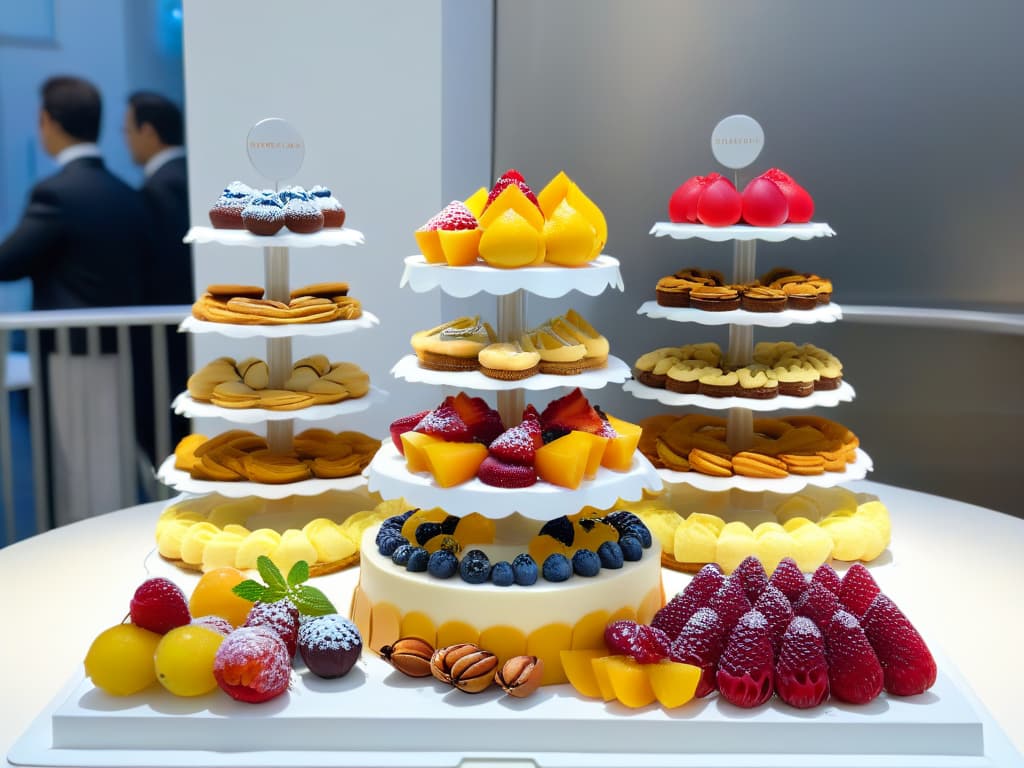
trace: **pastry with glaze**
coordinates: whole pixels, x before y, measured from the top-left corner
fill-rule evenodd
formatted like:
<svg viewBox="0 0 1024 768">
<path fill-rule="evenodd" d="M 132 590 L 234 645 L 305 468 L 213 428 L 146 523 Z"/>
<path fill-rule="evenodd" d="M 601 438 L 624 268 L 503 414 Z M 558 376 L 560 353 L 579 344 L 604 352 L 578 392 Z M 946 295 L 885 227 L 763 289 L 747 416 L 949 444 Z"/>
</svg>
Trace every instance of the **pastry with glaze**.
<svg viewBox="0 0 1024 768">
<path fill-rule="evenodd" d="M 478 355 L 478 360 L 480 364 L 480 372 L 491 378 L 508 381 L 519 380 L 529 377 L 539 372 L 540 354 L 535 351 L 525 351 L 519 342 L 501 342 L 488 345 L 481 350 Z"/>
<path fill-rule="evenodd" d="M 493 330 L 487 322 L 481 323 L 478 316 L 472 317 L 466 316 L 417 333 L 412 336 L 411 342 L 421 367 L 441 371 L 474 371 L 479 369 L 478 355 L 483 348 L 497 341 Z"/>
</svg>

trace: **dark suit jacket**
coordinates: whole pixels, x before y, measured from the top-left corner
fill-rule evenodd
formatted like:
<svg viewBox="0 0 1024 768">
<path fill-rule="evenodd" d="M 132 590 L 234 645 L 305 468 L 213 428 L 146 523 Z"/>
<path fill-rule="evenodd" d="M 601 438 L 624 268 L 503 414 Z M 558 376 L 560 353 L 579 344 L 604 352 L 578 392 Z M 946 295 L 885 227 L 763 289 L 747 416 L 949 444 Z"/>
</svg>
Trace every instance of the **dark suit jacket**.
<svg viewBox="0 0 1024 768">
<path fill-rule="evenodd" d="M 141 304 L 142 298 L 142 267 L 148 259 L 146 212 L 139 194 L 107 170 L 99 157 L 72 160 L 56 174 L 38 183 L 31 193 L 29 204 L 17 228 L 0 245 L 0 280 L 32 278 L 35 309 L 58 309 Z"/>
<path fill-rule="evenodd" d="M 144 282 L 144 299 L 147 304 L 190 304 L 194 301 L 192 278 L 192 247 L 181 242 L 189 227 L 189 216 L 186 163 L 185 158 L 177 158 L 167 162 L 148 178 L 142 188 L 142 195 L 150 216 L 153 254 L 148 264 Z"/>
</svg>

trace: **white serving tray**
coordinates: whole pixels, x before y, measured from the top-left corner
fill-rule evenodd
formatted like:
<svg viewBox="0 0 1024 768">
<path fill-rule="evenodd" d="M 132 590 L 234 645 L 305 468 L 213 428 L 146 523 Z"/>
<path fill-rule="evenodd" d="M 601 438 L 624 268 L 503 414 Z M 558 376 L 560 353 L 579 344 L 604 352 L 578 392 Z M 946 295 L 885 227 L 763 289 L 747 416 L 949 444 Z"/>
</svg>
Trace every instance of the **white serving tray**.
<svg viewBox="0 0 1024 768">
<path fill-rule="evenodd" d="M 219 229 L 208 226 L 192 226 L 185 235 L 184 242 L 201 244 L 214 243 L 223 245 L 261 248 L 270 247 L 306 248 L 316 247 L 353 246 L 364 244 L 365 238 L 360 231 L 348 228 L 327 228 L 311 234 L 299 234 L 283 228 L 274 236 L 257 236 L 245 230 Z"/>
<path fill-rule="evenodd" d="M 241 498 L 252 496 L 267 499 L 282 499 L 291 496 L 315 496 L 330 490 L 354 490 L 365 485 L 367 481 L 365 475 L 357 474 L 346 478 L 326 479 L 317 478 L 290 483 L 278 484 L 263 484 L 249 481 L 229 482 L 218 482 L 193 479 L 189 473 L 175 468 L 175 458 L 172 453 L 157 470 L 157 479 L 162 483 L 180 492 L 201 494 L 216 493 L 229 498 Z"/>
<path fill-rule="evenodd" d="M 855 395 L 854 388 L 844 380 L 837 389 L 816 391 L 805 397 L 797 397 L 782 395 L 769 399 L 730 397 L 717 398 L 699 394 L 688 394 L 673 392 L 666 389 L 651 387 L 634 380 L 629 380 L 623 385 L 623 389 L 639 399 L 656 401 L 666 406 L 686 406 L 717 410 L 733 408 L 744 408 L 758 412 L 771 412 L 781 410 L 802 410 L 820 407 L 833 407 L 841 403 L 853 401 Z"/>
<path fill-rule="evenodd" d="M 535 374 L 524 379 L 513 381 L 505 381 L 491 378 L 478 371 L 446 372 L 432 370 L 420 367 L 416 355 L 412 354 L 403 357 L 391 370 L 392 375 L 408 382 L 450 386 L 466 389 L 493 391 L 530 390 L 534 391 L 551 389 L 559 387 L 579 387 L 583 389 L 599 389 L 610 383 L 623 383 L 632 375 L 629 366 L 619 358 L 610 355 L 604 368 L 587 371 L 576 375 Z"/>
<path fill-rule="evenodd" d="M 593 480 L 584 480 L 579 489 L 571 490 L 540 481 L 527 488 L 507 489 L 490 486 L 475 479 L 451 488 L 441 488 L 428 473 L 412 473 L 407 470 L 405 459 L 390 442 L 386 442 L 376 454 L 367 471 L 370 492 L 377 491 L 384 499 L 403 498 L 409 503 L 423 508 L 442 507 L 450 514 L 460 516 L 478 512 L 490 518 L 502 518 L 517 512 L 530 519 L 547 520 L 573 513 L 586 506 L 608 508 L 618 500 L 640 500 L 644 490 L 658 491 L 662 485 L 658 472 L 642 454 L 636 452 L 630 472 L 615 472 L 601 467 Z"/>
<path fill-rule="evenodd" d="M 740 224 L 724 227 L 711 227 L 701 224 L 661 222 L 656 222 L 648 233 L 657 237 L 667 236 L 676 239 L 700 238 L 708 241 L 719 242 L 734 240 L 751 240 L 758 239 L 770 242 L 780 242 L 790 239 L 808 240 L 814 238 L 835 236 L 835 231 L 825 222 L 810 222 L 803 224 L 785 224 L 775 227 L 756 227 Z"/>
<path fill-rule="evenodd" d="M 678 322 L 695 323 L 708 326 L 727 325 L 737 325 L 778 328 L 796 324 L 810 325 L 820 323 L 832 323 L 842 318 L 841 306 L 832 302 L 807 310 L 784 310 L 780 312 L 752 312 L 742 309 L 723 311 L 709 311 L 688 307 L 665 307 L 654 301 L 648 301 L 641 305 L 636 313 L 656 319 L 666 319 Z"/>
<path fill-rule="evenodd" d="M 185 318 L 178 326 L 178 331 L 197 334 L 212 333 L 233 338 L 290 338 L 300 336 L 318 337 L 339 335 L 367 329 L 379 325 L 379 319 L 371 313 L 364 311 L 360 317 L 352 320 L 339 320 L 321 323 L 293 323 L 281 325 L 249 325 L 203 321 L 191 316 Z"/>
<path fill-rule="evenodd" d="M 825 472 L 821 475 L 805 476 L 791 474 L 784 478 L 776 479 L 755 478 L 742 476 L 716 477 L 693 471 L 681 472 L 668 469 L 658 469 L 657 471 L 664 482 L 671 484 L 682 483 L 707 491 L 715 492 L 736 489 L 755 492 L 766 491 L 785 494 L 796 493 L 808 486 L 832 487 L 863 479 L 873 468 L 873 462 L 867 453 L 858 448 L 856 452 L 856 460 L 847 466 L 845 472 Z"/>
<path fill-rule="evenodd" d="M 306 421 L 319 421 L 338 416 L 362 412 L 386 400 L 389 395 L 386 391 L 371 386 L 368 395 L 331 404 L 315 405 L 295 410 L 274 410 L 257 408 L 234 409 L 217 406 L 207 402 L 195 401 L 187 391 L 179 393 L 172 402 L 174 413 L 190 418 L 217 418 L 234 423 L 249 424 L 296 419 Z"/>
<path fill-rule="evenodd" d="M 421 254 L 406 257 L 400 287 L 409 286 L 414 292 L 423 293 L 437 288 L 454 297 L 464 298 L 481 292 L 501 296 L 520 290 L 547 298 L 557 298 L 576 290 L 594 297 L 609 287 L 625 290 L 619 267 L 619 260 L 602 254 L 587 265 L 573 268 L 550 265 L 512 269 L 497 269 L 484 264 L 461 267 L 451 267 L 446 264 L 428 263 Z"/>
</svg>

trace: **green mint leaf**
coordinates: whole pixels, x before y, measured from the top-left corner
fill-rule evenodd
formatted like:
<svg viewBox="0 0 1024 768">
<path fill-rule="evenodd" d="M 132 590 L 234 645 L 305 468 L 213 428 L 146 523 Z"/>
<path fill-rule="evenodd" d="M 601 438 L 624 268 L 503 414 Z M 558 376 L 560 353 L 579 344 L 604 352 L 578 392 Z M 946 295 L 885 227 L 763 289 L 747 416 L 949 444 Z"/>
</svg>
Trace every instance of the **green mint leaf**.
<svg viewBox="0 0 1024 768">
<path fill-rule="evenodd" d="M 309 564 L 303 560 L 299 560 L 293 565 L 288 574 L 287 578 L 287 582 L 290 587 L 294 587 L 308 580 L 310 575 Z"/>
<path fill-rule="evenodd" d="M 280 571 L 267 555 L 260 555 L 257 560 L 257 567 L 260 574 L 269 588 L 286 590 L 288 586 Z"/>
<path fill-rule="evenodd" d="M 249 579 L 238 584 L 232 588 L 232 592 L 242 598 L 248 601 L 253 602 L 261 601 L 267 588 L 253 580 Z"/>
<path fill-rule="evenodd" d="M 288 588 L 267 587 L 264 592 L 260 602 L 269 603 L 276 602 L 289 596 Z"/>
<path fill-rule="evenodd" d="M 290 596 L 292 601 L 302 614 L 313 616 L 325 615 L 338 612 L 330 601 L 319 589 L 301 583 L 293 589 Z"/>
</svg>

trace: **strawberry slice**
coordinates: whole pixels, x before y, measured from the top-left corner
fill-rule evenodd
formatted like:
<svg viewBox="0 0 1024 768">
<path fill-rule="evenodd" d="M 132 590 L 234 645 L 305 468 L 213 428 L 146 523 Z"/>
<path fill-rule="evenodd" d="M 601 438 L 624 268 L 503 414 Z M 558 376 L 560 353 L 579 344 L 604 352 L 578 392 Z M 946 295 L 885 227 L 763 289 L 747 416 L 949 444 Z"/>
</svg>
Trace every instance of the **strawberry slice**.
<svg viewBox="0 0 1024 768">
<path fill-rule="evenodd" d="M 458 395 L 448 397 L 445 402 L 452 406 L 469 428 L 476 440 L 488 446 L 505 429 L 498 411 L 490 407 L 482 397 L 472 397 L 461 391 Z"/>
<path fill-rule="evenodd" d="M 764 704 L 772 695 L 774 688 L 773 661 L 773 650 L 767 622 L 759 612 L 751 610 L 742 615 L 731 634 L 720 659 L 717 674 L 718 690 L 725 699 L 736 706 L 750 708 Z"/>
<path fill-rule="evenodd" d="M 673 640 L 678 636 L 690 619 L 700 608 L 707 606 L 714 594 L 723 586 L 725 579 L 719 567 L 713 562 L 702 567 L 682 591 L 677 594 L 653 616 L 651 625 L 663 630 Z"/>
<path fill-rule="evenodd" d="M 545 408 L 540 417 L 542 430 L 560 430 L 566 432 L 576 430 L 599 435 L 604 427 L 604 422 L 598 413 L 591 405 L 578 387 L 570 393 L 553 401 Z"/>
<path fill-rule="evenodd" d="M 881 593 L 875 597 L 863 618 L 863 629 L 882 666 L 885 690 L 892 694 L 900 696 L 910 696 L 922 693 L 934 684 L 937 674 L 937 667 L 934 659 L 921 635 L 897 606 L 885 595 Z"/>
<path fill-rule="evenodd" d="M 768 623 L 773 644 L 777 649 L 782 636 L 794 616 L 793 609 L 790 602 L 782 592 L 773 585 L 767 584 L 752 607 L 763 615 Z"/>
<path fill-rule="evenodd" d="M 715 610 L 721 618 L 728 632 L 732 631 L 740 617 L 751 610 L 752 606 L 747 598 L 740 580 L 729 577 L 722 586 L 709 601 L 708 606 Z"/>
<path fill-rule="evenodd" d="M 472 442 L 473 434 L 454 408 L 446 402 L 425 415 L 415 427 L 414 431 L 437 437 L 449 442 Z"/>
<path fill-rule="evenodd" d="M 703 606 L 693 613 L 671 645 L 669 655 L 670 661 L 692 664 L 701 668 L 701 675 L 695 694 L 697 698 L 706 696 L 716 689 L 717 666 L 728 637 L 725 625 L 715 610 Z"/>
<path fill-rule="evenodd" d="M 614 653 L 630 656 L 640 664 L 650 664 L 657 663 L 668 657 L 671 643 L 667 635 L 662 631 L 653 627 L 628 620 L 619 620 L 606 625 L 604 638 L 606 646 Z"/>
<path fill-rule="evenodd" d="M 859 618 L 863 616 L 876 596 L 880 593 L 880 589 L 867 568 L 859 563 L 855 563 L 849 569 L 843 578 L 839 594 L 839 601 L 845 609 Z"/>
<path fill-rule="evenodd" d="M 856 617 L 845 610 L 837 610 L 824 633 L 827 660 L 829 668 L 829 684 L 831 695 L 836 699 L 854 704 L 865 704 L 876 698 L 883 688 L 884 675 L 880 663 Z"/>
<path fill-rule="evenodd" d="M 504 462 L 515 464 L 533 466 L 535 461 L 535 451 L 543 445 L 540 423 L 534 419 L 527 419 L 519 424 L 504 431 L 489 444 L 489 451 L 492 456 Z"/>
<path fill-rule="evenodd" d="M 749 601 L 754 603 L 768 583 L 768 578 L 760 561 L 757 557 L 752 555 L 747 557 L 737 566 L 732 575 L 733 578 L 739 578 Z"/>
<path fill-rule="evenodd" d="M 457 200 L 451 202 L 428 223 L 433 229 L 449 231 L 477 229 L 479 225 L 476 219 L 463 202 Z"/>
<path fill-rule="evenodd" d="M 808 588 L 793 604 L 793 610 L 796 615 L 806 617 L 812 620 L 819 629 L 823 629 L 827 626 L 836 610 L 841 608 L 838 597 L 832 592 L 817 582 L 812 582 Z"/>
<path fill-rule="evenodd" d="M 784 702 L 796 708 L 806 709 L 820 705 L 829 694 L 829 678 L 823 637 L 817 626 L 807 617 L 795 617 L 784 633 L 780 642 L 774 668 L 775 691 Z"/>
<path fill-rule="evenodd" d="M 419 413 L 414 414 L 400 418 L 394 421 L 389 425 L 389 429 L 393 443 L 401 455 L 404 455 L 404 446 L 400 438 L 401 434 L 413 430 L 419 423 L 430 411 L 424 411 Z"/>
<path fill-rule="evenodd" d="M 841 588 L 841 579 L 835 570 L 828 563 L 824 563 L 816 569 L 811 579 L 811 583 L 819 583 L 826 588 L 838 596 Z"/>
<path fill-rule="evenodd" d="M 792 558 L 786 557 L 781 560 L 769 579 L 769 583 L 777 587 L 791 602 L 798 598 L 807 588 L 807 583 L 801 570 Z"/>
<path fill-rule="evenodd" d="M 489 194 L 483 210 L 486 211 L 490 205 L 501 193 L 506 188 L 513 185 L 518 186 L 525 196 L 540 210 L 539 202 L 534 193 L 527 183 L 522 175 L 516 169 L 509 169 L 496 181 Z"/>
<path fill-rule="evenodd" d="M 525 465 L 506 462 L 492 456 L 487 456 L 477 469 L 477 477 L 484 484 L 502 488 L 519 488 L 528 487 L 536 483 L 537 478 L 535 468 L 531 465 Z"/>
</svg>

